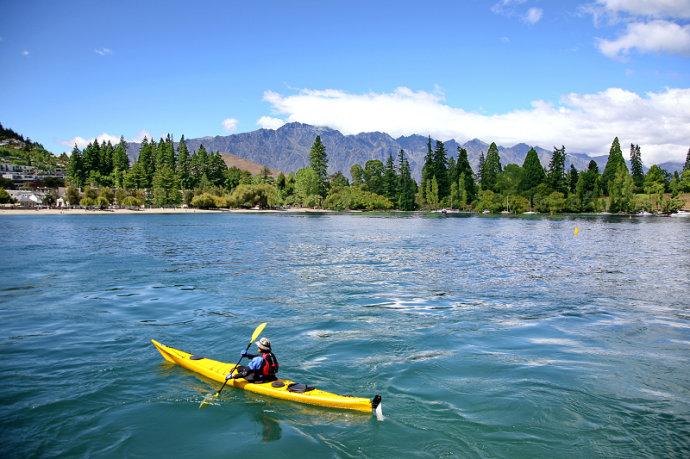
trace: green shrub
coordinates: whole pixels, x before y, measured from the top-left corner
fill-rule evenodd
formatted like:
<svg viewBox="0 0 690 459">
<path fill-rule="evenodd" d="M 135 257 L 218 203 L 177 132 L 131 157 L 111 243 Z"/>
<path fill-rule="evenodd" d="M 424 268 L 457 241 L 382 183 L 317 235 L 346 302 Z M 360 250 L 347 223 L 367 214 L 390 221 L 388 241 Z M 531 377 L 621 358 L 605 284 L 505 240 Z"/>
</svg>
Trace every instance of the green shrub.
<svg viewBox="0 0 690 459">
<path fill-rule="evenodd" d="M 101 195 L 95 199 L 95 201 L 94 205 L 102 209 L 107 208 L 110 204 L 110 203 L 106 197 Z"/>
<path fill-rule="evenodd" d="M 145 202 L 141 199 L 133 196 L 127 196 L 122 200 L 121 205 L 128 207 L 138 207 L 142 206 Z"/>
<path fill-rule="evenodd" d="M 257 206 L 262 209 L 274 207 L 280 204 L 280 197 L 276 187 L 267 183 L 261 183 L 257 184 L 239 184 L 226 199 L 228 207 L 247 208 L 252 208 Z"/>
<path fill-rule="evenodd" d="M 310 195 L 309 195 L 304 198 L 302 203 L 304 207 L 311 208 L 316 208 L 321 206 L 322 200 L 321 195 L 312 194 Z"/>
<path fill-rule="evenodd" d="M 202 194 L 194 197 L 191 201 L 191 205 L 202 209 L 215 208 L 216 206 L 215 197 L 207 192 Z"/>
<path fill-rule="evenodd" d="M 546 204 L 550 213 L 553 214 L 562 212 L 565 209 L 566 201 L 562 192 L 553 191 L 546 199 Z"/>
<path fill-rule="evenodd" d="M 481 190 L 479 193 L 478 199 L 476 203 L 476 211 L 483 212 L 484 210 L 488 210 L 492 213 L 496 213 L 502 211 L 505 205 L 505 199 L 501 194 L 493 192 L 492 190 Z"/>
<path fill-rule="evenodd" d="M 387 210 L 393 208 L 393 204 L 388 198 L 372 192 L 364 191 L 358 186 L 350 186 L 346 187 L 342 187 L 332 190 L 323 203 L 324 208 L 338 211 L 347 210 Z"/>
<path fill-rule="evenodd" d="M 217 208 L 229 208 L 230 206 L 229 196 L 213 196 L 214 201 L 216 209 Z"/>
<path fill-rule="evenodd" d="M 13 201 L 12 197 L 10 195 L 4 188 L 0 188 L 0 203 L 4 204 L 7 203 L 12 203 Z"/>
<path fill-rule="evenodd" d="M 96 200 L 97 199 L 86 196 L 79 201 L 80 206 L 85 207 L 91 207 L 96 205 Z"/>
<path fill-rule="evenodd" d="M 523 196 L 517 196 L 513 195 L 508 197 L 508 204 L 509 208 L 512 213 L 523 213 L 529 210 L 530 206 L 529 204 L 529 200 Z"/>
</svg>

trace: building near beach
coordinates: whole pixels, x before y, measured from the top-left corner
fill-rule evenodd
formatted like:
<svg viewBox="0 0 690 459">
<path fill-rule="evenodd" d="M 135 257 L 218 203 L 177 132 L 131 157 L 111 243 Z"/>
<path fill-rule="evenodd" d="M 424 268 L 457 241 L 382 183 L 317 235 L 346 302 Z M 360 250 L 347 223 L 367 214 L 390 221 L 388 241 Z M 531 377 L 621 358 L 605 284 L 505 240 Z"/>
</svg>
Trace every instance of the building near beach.
<svg viewBox="0 0 690 459">
<path fill-rule="evenodd" d="M 37 191 L 25 190 L 6 190 L 9 195 L 15 200 L 18 205 L 29 207 L 33 207 L 39 205 L 41 205 L 45 196 L 45 193 Z"/>
</svg>

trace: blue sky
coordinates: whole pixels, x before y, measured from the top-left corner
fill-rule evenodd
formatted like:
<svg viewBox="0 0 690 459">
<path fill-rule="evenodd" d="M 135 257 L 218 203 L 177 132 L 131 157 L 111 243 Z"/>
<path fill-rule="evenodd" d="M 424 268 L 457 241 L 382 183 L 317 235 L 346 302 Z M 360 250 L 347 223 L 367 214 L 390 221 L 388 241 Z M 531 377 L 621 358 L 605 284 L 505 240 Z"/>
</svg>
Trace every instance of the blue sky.
<svg viewBox="0 0 690 459">
<path fill-rule="evenodd" d="M 570 150 L 602 154 L 616 134 L 625 142 L 641 143 L 646 160 L 684 159 L 690 138 L 690 0 L 631 0 L 557 1 L 516 0 L 427 2 L 301 1 L 222 2 L 142 1 L 97 2 L 93 1 L 25 2 L 0 0 L 0 59 L 4 63 L 0 78 L 0 122 L 39 141 L 56 153 L 70 149 L 68 145 L 98 136 L 120 136 L 135 139 L 145 132 L 158 137 L 168 132 L 193 137 L 248 131 L 292 121 L 328 125 L 347 133 L 380 130 L 395 136 L 414 132 L 464 140 L 476 137 L 505 144 L 523 141 L 548 147 L 564 143 Z"/>
</svg>

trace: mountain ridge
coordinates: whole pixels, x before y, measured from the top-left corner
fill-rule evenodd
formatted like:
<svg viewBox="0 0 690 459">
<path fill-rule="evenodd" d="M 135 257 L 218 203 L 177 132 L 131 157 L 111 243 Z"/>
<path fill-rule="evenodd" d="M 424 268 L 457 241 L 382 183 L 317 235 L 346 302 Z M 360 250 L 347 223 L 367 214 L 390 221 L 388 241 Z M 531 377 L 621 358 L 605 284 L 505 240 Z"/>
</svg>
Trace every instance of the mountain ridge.
<svg viewBox="0 0 690 459">
<path fill-rule="evenodd" d="M 258 129 L 253 131 L 222 136 L 207 136 L 185 140 L 190 152 L 196 151 L 202 143 L 207 151 L 217 151 L 234 155 L 240 158 L 264 165 L 272 169 L 287 172 L 293 172 L 308 165 L 310 149 L 316 135 L 320 135 L 327 152 L 329 161 L 329 173 L 340 171 L 349 176 L 350 167 L 356 163 L 364 166 L 365 162 L 371 159 L 378 159 L 385 162 L 389 154 L 397 161 L 398 152 L 403 148 L 414 176 L 419 180 L 426 153 L 428 137 L 416 134 L 394 138 L 385 132 L 367 132 L 346 135 L 335 129 L 295 122 L 284 125 L 277 129 Z M 551 150 L 521 142 L 509 147 L 498 146 L 502 166 L 512 163 L 522 165 L 529 148 L 535 148 L 543 167 L 547 168 L 552 154 Z M 480 154 L 485 154 L 490 144 L 478 138 L 474 138 L 462 144 L 453 139 L 444 141 L 448 158 L 456 158 L 458 146 L 466 148 L 472 169 L 477 172 Z M 601 172 L 604 168 L 609 155 L 591 157 L 584 153 L 570 153 L 566 151 L 566 171 L 572 163 L 578 170 L 585 170 L 592 159 L 598 164 Z M 138 155 L 139 143 L 128 143 L 128 154 L 131 160 L 135 160 Z"/>
</svg>

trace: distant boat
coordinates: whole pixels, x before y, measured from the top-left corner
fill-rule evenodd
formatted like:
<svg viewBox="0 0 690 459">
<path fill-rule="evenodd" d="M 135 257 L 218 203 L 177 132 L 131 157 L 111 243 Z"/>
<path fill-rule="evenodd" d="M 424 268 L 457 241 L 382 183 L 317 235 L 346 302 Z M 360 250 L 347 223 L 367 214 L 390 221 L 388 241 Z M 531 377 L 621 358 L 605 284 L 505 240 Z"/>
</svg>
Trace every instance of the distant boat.
<svg viewBox="0 0 690 459">
<path fill-rule="evenodd" d="M 528 212 L 523 212 L 523 215 L 531 215 L 536 214 L 539 212 L 531 211 L 526 211 Z"/>
<path fill-rule="evenodd" d="M 643 211 L 638 213 L 635 215 L 642 216 L 650 216 L 655 215 L 651 213 L 646 211 Z"/>
<path fill-rule="evenodd" d="M 671 214 L 672 217 L 690 217 L 690 212 L 684 210 L 680 210 L 676 213 Z"/>
<path fill-rule="evenodd" d="M 490 211 L 488 209 L 484 209 L 486 210 L 483 210 L 482 214 L 490 214 Z"/>
</svg>

